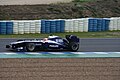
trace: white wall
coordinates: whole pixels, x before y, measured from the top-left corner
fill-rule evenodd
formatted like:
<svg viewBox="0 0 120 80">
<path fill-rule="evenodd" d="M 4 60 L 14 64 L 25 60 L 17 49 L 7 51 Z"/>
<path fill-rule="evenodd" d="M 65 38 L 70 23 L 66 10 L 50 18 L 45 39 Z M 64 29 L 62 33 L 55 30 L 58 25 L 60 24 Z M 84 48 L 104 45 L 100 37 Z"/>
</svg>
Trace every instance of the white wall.
<svg viewBox="0 0 120 80">
<path fill-rule="evenodd" d="M 41 31 L 41 21 L 39 20 L 13 20 L 13 34 L 22 34 L 26 33 L 24 34 L 35 33 L 40 33 Z"/>
<path fill-rule="evenodd" d="M 65 22 L 65 32 L 88 32 L 88 18 L 83 18 L 79 19 L 66 19 Z"/>
</svg>

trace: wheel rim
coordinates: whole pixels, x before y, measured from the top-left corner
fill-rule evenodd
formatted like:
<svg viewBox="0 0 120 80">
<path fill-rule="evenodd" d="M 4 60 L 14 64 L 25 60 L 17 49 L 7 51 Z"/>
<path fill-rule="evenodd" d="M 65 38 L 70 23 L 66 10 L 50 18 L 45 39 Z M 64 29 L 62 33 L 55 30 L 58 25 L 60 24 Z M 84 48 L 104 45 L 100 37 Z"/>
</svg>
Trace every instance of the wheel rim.
<svg viewBox="0 0 120 80">
<path fill-rule="evenodd" d="M 76 44 L 75 43 L 72 47 L 73 50 L 77 50 L 78 49 L 78 45 Z"/>
<path fill-rule="evenodd" d="M 36 46 L 32 43 L 31 43 L 27 45 L 28 50 L 30 51 L 34 51 L 35 47 Z"/>
</svg>

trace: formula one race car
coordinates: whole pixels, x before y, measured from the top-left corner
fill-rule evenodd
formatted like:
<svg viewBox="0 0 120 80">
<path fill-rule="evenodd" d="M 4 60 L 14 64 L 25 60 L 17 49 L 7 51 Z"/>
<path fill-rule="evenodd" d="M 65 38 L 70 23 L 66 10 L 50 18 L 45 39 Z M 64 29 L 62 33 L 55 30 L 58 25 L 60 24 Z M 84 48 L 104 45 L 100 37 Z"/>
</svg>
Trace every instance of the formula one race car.
<svg viewBox="0 0 120 80">
<path fill-rule="evenodd" d="M 41 39 L 30 39 L 22 40 L 18 40 L 15 42 L 10 43 L 10 45 L 6 45 L 6 48 L 11 48 L 12 50 L 19 51 L 26 51 L 31 52 L 41 50 L 56 50 L 54 51 L 58 50 L 62 50 L 77 51 L 79 48 L 79 42 L 80 42 L 78 37 L 73 35 L 68 35 L 64 36 L 67 38 L 62 38 L 58 36 L 51 35 L 47 38 Z"/>
</svg>

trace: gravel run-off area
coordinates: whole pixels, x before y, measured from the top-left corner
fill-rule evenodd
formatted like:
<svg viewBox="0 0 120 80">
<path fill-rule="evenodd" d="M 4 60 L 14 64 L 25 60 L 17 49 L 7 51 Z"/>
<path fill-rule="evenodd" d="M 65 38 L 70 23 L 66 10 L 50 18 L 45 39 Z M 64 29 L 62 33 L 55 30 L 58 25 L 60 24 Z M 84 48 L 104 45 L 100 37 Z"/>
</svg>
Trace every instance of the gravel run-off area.
<svg viewBox="0 0 120 80">
<path fill-rule="evenodd" d="M 25 58 L 27 59 L 0 59 L 0 80 L 120 80 L 120 58 L 76 58 L 78 59 L 73 58 L 69 59 L 65 58 L 61 59 L 58 58 L 54 59 L 55 58 L 49 59 L 39 59 L 41 58 L 35 59 L 29 59 Z"/>
</svg>

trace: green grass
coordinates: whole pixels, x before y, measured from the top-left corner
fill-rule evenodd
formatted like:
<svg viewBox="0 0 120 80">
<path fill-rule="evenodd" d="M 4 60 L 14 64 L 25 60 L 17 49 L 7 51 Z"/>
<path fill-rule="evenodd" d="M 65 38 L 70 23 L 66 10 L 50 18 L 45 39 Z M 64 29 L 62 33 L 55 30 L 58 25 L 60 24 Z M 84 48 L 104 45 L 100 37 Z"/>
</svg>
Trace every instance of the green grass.
<svg viewBox="0 0 120 80">
<path fill-rule="evenodd" d="M 62 36 L 60 37 L 65 37 L 65 35 L 69 35 L 70 34 L 78 36 L 80 38 L 120 38 L 120 31 L 109 31 L 107 32 L 77 32 L 71 33 L 73 32 L 67 33 L 53 33 L 53 35 Z M 15 35 L 16 34 L 12 35 L 0 35 L 0 38 L 44 38 L 49 36 L 51 34 L 19 34 Z"/>
</svg>

